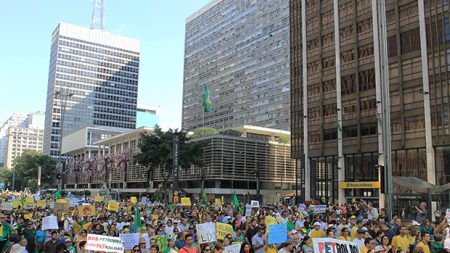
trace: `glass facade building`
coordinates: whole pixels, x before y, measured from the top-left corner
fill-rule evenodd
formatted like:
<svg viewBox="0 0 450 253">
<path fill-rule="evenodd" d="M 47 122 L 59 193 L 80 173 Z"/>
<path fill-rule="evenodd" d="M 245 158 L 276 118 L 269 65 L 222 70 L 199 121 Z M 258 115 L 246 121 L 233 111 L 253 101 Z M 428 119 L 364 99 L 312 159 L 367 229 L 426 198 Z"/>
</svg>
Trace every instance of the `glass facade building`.
<svg viewBox="0 0 450 253">
<path fill-rule="evenodd" d="M 289 14 L 288 1 L 282 0 L 247 0 L 243 1 L 225 0 L 214 0 L 186 19 L 184 79 L 183 90 L 183 107 L 182 124 L 184 129 L 190 130 L 205 126 L 221 129 L 237 127 L 244 125 L 251 125 L 286 130 L 290 129 L 289 60 Z M 204 84 L 208 86 L 209 94 L 212 104 L 212 111 L 203 113 L 202 98 Z"/>
<path fill-rule="evenodd" d="M 134 129 L 136 125 L 136 113 L 138 86 L 140 42 L 136 40 L 108 33 L 103 31 L 85 28 L 64 23 L 60 23 L 53 33 L 50 59 L 45 122 L 44 147 L 44 153 L 54 156 L 59 156 L 61 128 L 64 136 L 85 127 L 92 127 L 99 126 L 114 129 Z"/>
<path fill-rule="evenodd" d="M 376 51 L 373 46 L 379 35 L 374 34 L 372 0 L 344 0 L 335 5 L 333 0 L 306 0 L 302 7 L 302 1 L 290 0 L 291 70 L 291 117 L 292 153 L 294 158 L 302 161 L 305 141 L 308 147 L 305 166 L 310 169 L 311 197 L 329 196 L 331 200 L 337 200 L 339 187 L 338 173 L 342 169 L 346 171 L 343 180 L 350 182 L 378 181 L 379 150 L 377 126 L 380 118 L 376 108 L 381 105 L 376 96 Z M 392 144 L 392 171 L 394 178 L 394 198 L 401 199 L 400 193 L 416 194 L 413 189 L 405 189 L 396 184 L 396 178 L 413 177 L 438 185 L 450 183 L 450 135 L 448 122 L 450 87 L 450 46 L 449 5 L 448 0 L 419 1 L 415 0 L 398 1 L 386 0 L 387 45 L 388 53 Z M 344 189 L 347 201 L 356 198 L 378 199 L 378 189 Z M 343 158 L 343 168 L 338 167 L 338 144 L 342 141 Z M 402 202 L 394 201 L 395 212 L 407 206 Z M 342 114 L 342 124 L 337 124 L 338 112 Z M 428 108 L 431 113 L 431 121 L 426 119 Z M 302 31 L 302 23 L 306 19 L 306 30 Z M 303 7 L 306 16 L 301 15 Z M 337 137 L 342 132 L 342 140 Z M 301 51 L 306 48 L 306 55 Z"/>
</svg>

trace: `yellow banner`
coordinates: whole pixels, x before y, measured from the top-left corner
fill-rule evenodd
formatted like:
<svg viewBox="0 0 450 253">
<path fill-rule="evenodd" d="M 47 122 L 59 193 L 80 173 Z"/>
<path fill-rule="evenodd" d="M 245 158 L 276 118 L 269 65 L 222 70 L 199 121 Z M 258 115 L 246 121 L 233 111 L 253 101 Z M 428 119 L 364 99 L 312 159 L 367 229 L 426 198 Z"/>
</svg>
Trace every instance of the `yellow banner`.
<svg viewBox="0 0 450 253">
<path fill-rule="evenodd" d="M 362 189 L 367 188 L 365 189 L 378 188 L 376 189 L 380 188 L 380 182 L 376 181 L 374 182 L 339 182 L 339 188 L 344 189 Z"/>
<path fill-rule="evenodd" d="M 13 204 L 13 208 L 15 209 L 19 208 L 20 204 L 20 201 L 14 201 L 12 202 Z"/>
<path fill-rule="evenodd" d="M 65 199 L 58 199 L 57 198 L 56 203 L 70 203 Z"/>
<path fill-rule="evenodd" d="M 222 223 L 217 222 L 216 225 L 216 238 L 220 240 L 222 240 L 229 234 L 233 235 L 233 228 L 232 226 L 228 224 Z"/>
<path fill-rule="evenodd" d="M 117 212 L 119 209 L 119 203 L 114 201 L 110 201 L 108 204 L 108 210 Z"/>
<path fill-rule="evenodd" d="M 81 216 L 94 216 L 96 212 L 95 211 L 95 207 L 91 205 L 80 205 L 82 206 L 78 206 L 78 214 Z"/>
<path fill-rule="evenodd" d="M 34 204 L 35 203 L 34 198 L 26 198 L 25 203 L 30 204 Z"/>
<path fill-rule="evenodd" d="M 104 196 L 95 196 L 95 202 L 103 202 L 104 200 Z"/>
<path fill-rule="evenodd" d="M 131 203 L 135 204 L 137 202 L 137 198 L 135 197 L 131 197 L 130 200 Z"/>
<path fill-rule="evenodd" d="M 193 205 L 191 203 L 191 199 L 189 198 L 181 198 L 181 205 L 184 206 L 189 206 Z"/>
<path fill-rule="evenodd" d="M 38 200 L 37 203 L 37 207 L 45 207 L 46 205 L 46 200 Z"/>
<path fill-rule="evenodd" d="M 221 206 L 222 205 L 221 200 L 222 199 L 216 198 L 215 199 L 215 203 L 217 206 Z"/>
</svg>

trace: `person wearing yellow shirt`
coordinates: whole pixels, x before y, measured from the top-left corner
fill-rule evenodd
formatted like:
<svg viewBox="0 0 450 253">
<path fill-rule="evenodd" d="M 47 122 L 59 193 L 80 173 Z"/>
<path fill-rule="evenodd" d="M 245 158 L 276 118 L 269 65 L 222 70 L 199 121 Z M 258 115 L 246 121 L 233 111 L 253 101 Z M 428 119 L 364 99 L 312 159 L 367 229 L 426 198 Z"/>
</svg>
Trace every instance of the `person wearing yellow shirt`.
<svg viewBox="0 0 450 253">
<path fill-rule="evenodd" d="M 352 241 L 351 237 L 349 235 L 349 231 L 347 227 L 343 227 L 341 231 L 341 237 L 340 235 L 339 240 L 348 241 Z"/>
<path fill-rule="evenodd" d="M 357 234 L 358 229 L 362 228 L 363 225 L 362 220 L 357 220 L 356 223 L 356 225 L 352 227 L 351 234 L 351 238 L 352 240 L 355 239 L 355 238 Z"/>
<path fill-rule="evenodd" d="M 411 241 L 408 237 L 407 235 L 408 231 L 405 225 L 400 225 L 399 230 L 400 230 L 400 234 L 393 237 L 392 241 L 392 245 L 393 249 L 392 252 L 397 252 L 397 250 L 401 249 L 402 251 L 407 252 L 411 243 Z"/>
<path fill-rule="evenodd" d="M 373 239 L 369 237 L 370 238 L 366 238 L 364 242 L 364 247 L 360 248 L 360 253 L 367 253 L 372 250 L 373 250 L 375 246 L 374 241 Z"/>
<path fill-rule="evenodd" d="M 430 253 L 430 249 L 429 245 L 431 238 L 430 234 L 426 232 L 423 232 L 422 235 L 422 240 L 417 244 L 416 248 L 422 248 L 424 251 L 424 253 Z"/>
<path fill-rule="evenodd" d="M 322 230 L 320 230 L 321 224 L 318 222 L 316 222 L 312 225 L 314 226 L 313 230 L 310 231 L 309 236 L 311 238 L 321 238 L 325 237 L 325 232 Z"/>
</svg>

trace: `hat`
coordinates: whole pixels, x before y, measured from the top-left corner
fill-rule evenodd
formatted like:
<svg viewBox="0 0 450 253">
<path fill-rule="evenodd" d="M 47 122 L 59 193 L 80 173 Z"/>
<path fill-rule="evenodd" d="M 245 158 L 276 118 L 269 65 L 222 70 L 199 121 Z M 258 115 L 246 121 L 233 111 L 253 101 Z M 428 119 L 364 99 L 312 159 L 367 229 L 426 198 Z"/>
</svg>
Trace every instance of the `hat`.
<svg viewBox="0 0 450 253">
<path fill-rule="evenodd" d="M 315 226 L 320 226 L 322 225 L 318 222 L 316 222 L 312 225 Z"/>
<path fill-rule="evenodd" d="M 73 241 L 69 238 L 67 238 L 66 237 L 65 242 L 71 242 Z"/>
<path fill-rule="evenodd" d="M 356 219 L 356 216 L 353 215 L 349 218 L 352 219 Z"/>
<path fill-rule="evenodd" d="M 384 251 L 385 251 L 384 247 L 380 245 L 379 245 L 375 247 L 374 250 L 375 252 Z"/>
<path fill-rule="evenodd" d="M 297 234 L 298 233 L 297 230 L 294 229 L 290 231 L 292 235 L 293 234 Z"/>
<path fill-rule="evenodd" d="M 357 230 L 357 233 L 359 234 L 363 234 L 367 231 L 362 228 L 361 228 Z"/>
<path fill-rule="evenodd" d="M 416 222 L 418 221 L 413 220 L 412 222 L 412 226 L 420 226 L 420 223 Z"/>
</svg>

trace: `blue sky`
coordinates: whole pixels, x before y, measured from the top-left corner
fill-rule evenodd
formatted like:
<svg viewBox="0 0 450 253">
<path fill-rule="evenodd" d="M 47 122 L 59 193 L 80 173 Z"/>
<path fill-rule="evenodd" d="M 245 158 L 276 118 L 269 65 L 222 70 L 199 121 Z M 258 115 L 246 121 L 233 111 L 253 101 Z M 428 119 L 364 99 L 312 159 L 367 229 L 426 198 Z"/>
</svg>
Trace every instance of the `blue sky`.
<svg viewBox="0 0 450 253">
<path fill-rule="evenodd" d="M 0 0 L 0 33 L 2 38 L 0 49 L 0 72 L 1 76 L 0 125 L 14 112 L 33 112 L 45 109 L 51 34 L 60 21 L 86 27 L 90 26 L 92 10 L 92 0 L 30 0 L 26 1 L 8 0 Z M 162 110 L 161 126 L 176 128 L 181 126 L 181 115 L 184 49 L 184 37 L 185 19 L 211 0 L 106 0 L 105 10 L 106 14 L 105 19 L 106 31 L 117 34 L 141 40 L 141 54 L 140 77 L 138 102 L 161 105 Z"/>
</svg>

